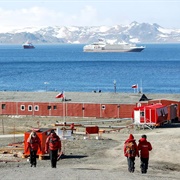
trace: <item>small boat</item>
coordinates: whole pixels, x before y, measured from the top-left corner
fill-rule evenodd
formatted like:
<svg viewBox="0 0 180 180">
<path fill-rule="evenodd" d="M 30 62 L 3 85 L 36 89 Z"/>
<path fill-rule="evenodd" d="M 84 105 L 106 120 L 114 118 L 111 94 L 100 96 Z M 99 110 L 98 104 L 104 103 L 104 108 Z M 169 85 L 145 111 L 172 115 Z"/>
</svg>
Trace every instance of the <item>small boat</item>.
<svg viewBox="0 0 180 180">
<path fill-rule="evenodd" d="M 28 41 L 22 45 L 24 49 L 34 49 L 35 48 L 33 44 L 30 42 Z"/>
<path fill-rule="evenodd" d="M 88 45 L 86 45 L 83 47 L 83 51 L 86 52 L 140 52 L 145 49 L 145 46 L 136 46 L 136 44 L 120 43 L 114 44 L 110 44 L 105 41 L 106 40 L 99 39 L 99 41 Z"/>
</svg>

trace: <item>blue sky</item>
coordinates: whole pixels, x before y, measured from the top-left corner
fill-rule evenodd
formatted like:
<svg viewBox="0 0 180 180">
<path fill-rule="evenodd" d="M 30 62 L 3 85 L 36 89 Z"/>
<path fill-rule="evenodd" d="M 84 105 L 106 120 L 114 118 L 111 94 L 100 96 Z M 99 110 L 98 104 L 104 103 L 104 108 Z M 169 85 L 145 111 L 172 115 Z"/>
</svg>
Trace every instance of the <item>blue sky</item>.
<svg viewBox="0 0 180 180">
<path fill-rule="evenodd" d="M 120 25 L 125 25 L 130 23 L 136 21 L 140 23 L 144 22 L 151 23 L 156 23 L 166 28 L 173 28 L 180 29 L 180 0 L 0 0 L 0 29 L 15 27 L 15 28 L 33 26 L 33 27 L 46 26 L 70 26 L 74 25 L 79 26 L 98 26 L 102 25 L 111 26 L 119 24 Z"/>
</svg>

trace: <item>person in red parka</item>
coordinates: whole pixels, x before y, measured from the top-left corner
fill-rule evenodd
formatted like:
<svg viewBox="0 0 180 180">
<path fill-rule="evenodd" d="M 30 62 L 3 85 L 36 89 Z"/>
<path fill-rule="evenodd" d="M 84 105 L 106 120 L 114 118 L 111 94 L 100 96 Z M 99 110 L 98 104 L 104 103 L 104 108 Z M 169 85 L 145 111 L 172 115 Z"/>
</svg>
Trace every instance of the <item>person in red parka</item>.
<svg viewBox="0 0 180 180">
<path fill-rule="evenodd" d="M 124 146 L 124 156 L 127 157 L 128 167 L 128 171 L 133 173 L 135 169 L 135 157 L 138 156 L 139 158 L 139 153 L 136 142 L 135 141 L 137 140 L 135 140 L 133 135 L 131 134 L 130 134 L 128 139 L 125 141 Z"/>
<path fill-rule="evenodd" d="M 73 122 L 70 126 L 71 132 L 72 135 L 73 133 L 74 127 L 74 123 Z"/>
<path fill-rule="evenodd" d="M 147 173 L 148 166 L 149 160 L 149 151 L 153 150 L 152 149 L 152 146 L 150 142 L 147 141 L 147 137 L 146 135 L 142 135 L 140 141 L 139 139 L 138 149 L 140 152 L 141 166 L 140 166 L 142 174 L 143 173 Z"/>
<path fill-rule="evenodd" d="M 56 168 L 58 154 L 58 150 L 60 153 L 61 149 L 61 141 L 59 137 L 55 132 L 54 130 L 51 130 L 50 135 L 47 137 L 45 147 L 45 151 L 47 154 L 49 150 L 49 153 L 51 162 L 51 166 L 52 168 Z"/>
<path fill-rule="evenodd" d="M 36 157 L 38 149 L 39 148 L 41 152 L 41 143 L 40 139 L 37 135 L 35 131 L 32 131 L 30 135 L 27 140 L 27 145 L 28 143 L 26 150 L 27 153 L 28 149 L 30 150 L 30 162 L 32 168 L 32 166 L 36 167 L 37 161 L 36 162 Z"/>
</svg>

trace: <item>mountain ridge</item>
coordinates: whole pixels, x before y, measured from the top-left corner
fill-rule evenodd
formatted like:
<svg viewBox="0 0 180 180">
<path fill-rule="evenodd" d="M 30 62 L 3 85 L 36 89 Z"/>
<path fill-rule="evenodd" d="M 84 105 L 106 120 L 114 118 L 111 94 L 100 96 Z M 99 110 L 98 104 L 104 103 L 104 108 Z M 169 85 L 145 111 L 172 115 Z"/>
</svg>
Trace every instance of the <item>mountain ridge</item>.
<svg viewBox="0 0 180 180">
<path fill-rule="evenodd" d="M 91 43 L 98 40 L 99 38 L 103 38 L 117 43 L 121 42 L 134 43 L 180 43 L 180 29 L 175 29 L 165 28 L 155 23 L 151 24 L 147 23 L 139 23 L 135 21 L 127 25 L 102 26 L 58 26 L 50 27 L 52 26 L 42 27 L 28 27 L 16 29 L 10 30 L 12 31 L 0 32 L 0 44 L 21 44 L 28 40 L 36 44 L 84 44 Z"/>
</svg>

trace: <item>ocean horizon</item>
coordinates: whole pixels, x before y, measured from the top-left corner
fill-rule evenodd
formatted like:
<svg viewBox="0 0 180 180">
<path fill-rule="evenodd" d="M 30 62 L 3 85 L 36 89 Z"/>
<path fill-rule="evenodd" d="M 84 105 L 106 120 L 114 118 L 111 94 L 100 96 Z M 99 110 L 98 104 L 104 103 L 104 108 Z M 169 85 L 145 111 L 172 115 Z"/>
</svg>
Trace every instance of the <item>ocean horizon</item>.
<svg viewBox="0 0 180 180">
<path fill-rule="evenodd" d="M 0 91 L 19 91 L 36 92 L 51 91 L 84 92 L 90 92 L 95 91 L 108 92 L 131 93 L 135 91 L 140 91 L 143 93 L 165 93 L 180 94 L 180 44 L 141 44 L 147 47 L 141 52 L 115 53 L 91 53 L 83 52 L 83 44 L 65 44 L 59 45 L 55 45 L 35 45 L 35 49 L 23 49 L 21 45 L 0 45 Z M 138 89 L 132 88 L 132 85 L 137 85 Z"/>
</svg>

